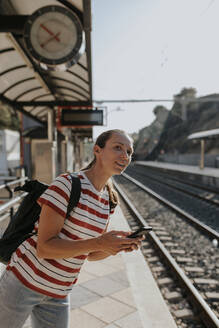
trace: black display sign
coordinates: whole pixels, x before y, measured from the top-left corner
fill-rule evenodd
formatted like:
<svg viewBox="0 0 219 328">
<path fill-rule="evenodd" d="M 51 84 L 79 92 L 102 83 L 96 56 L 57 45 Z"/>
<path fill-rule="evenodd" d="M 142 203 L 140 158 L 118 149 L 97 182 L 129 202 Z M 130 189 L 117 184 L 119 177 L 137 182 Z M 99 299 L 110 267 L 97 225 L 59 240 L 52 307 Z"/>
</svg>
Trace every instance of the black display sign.
<svg viewBox="0 0 219 328">
<path fill-rule="evenodd" d="M 103 110 L 80 110 L 62 109 L 60 122 L 62 126 L 88 126 L 99 125 L 103 125 Z"/>
</svg>

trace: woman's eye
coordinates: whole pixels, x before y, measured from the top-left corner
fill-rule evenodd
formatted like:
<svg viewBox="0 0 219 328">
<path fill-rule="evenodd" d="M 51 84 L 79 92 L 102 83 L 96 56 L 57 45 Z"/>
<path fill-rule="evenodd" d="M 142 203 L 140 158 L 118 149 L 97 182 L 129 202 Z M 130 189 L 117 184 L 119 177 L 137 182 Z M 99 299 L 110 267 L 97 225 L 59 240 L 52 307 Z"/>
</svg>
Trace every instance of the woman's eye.
<svg viewBox="0 0 219 328">
<path fill-rule="evenodd" d="M 121 149 L 121 146 L 117 145 L 115 148 L 119 150 Z"/>
</svg>

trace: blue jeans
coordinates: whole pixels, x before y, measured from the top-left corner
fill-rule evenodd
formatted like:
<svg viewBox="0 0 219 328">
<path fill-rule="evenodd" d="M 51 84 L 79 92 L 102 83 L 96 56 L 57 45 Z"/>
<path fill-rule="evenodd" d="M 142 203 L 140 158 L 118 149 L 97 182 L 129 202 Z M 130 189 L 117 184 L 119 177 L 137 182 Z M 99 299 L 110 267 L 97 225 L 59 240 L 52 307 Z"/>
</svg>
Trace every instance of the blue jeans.
<svg viewBox="0 0 219 328">
<path fill-rule="evenodd" d="M 30 314 L 33 328 L 69 328 L 69 312 L 70 308 L 68 298 L 60 299 L 52 298 L 42 294 L 33 291 L 22 284 L 11 271 L 5 271 L 0 279 L 0 326 L 6 328 L 21 328 Z"/>
</svg>

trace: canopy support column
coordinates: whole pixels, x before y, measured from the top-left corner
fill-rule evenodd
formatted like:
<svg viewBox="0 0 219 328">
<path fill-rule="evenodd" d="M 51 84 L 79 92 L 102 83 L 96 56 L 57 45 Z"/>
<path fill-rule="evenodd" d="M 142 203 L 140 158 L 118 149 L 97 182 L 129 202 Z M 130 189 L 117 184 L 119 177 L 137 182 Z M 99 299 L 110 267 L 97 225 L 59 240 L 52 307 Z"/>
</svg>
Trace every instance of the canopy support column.
<svg viewBox="0 0 219 328">
<path fill-rule="evenodd" d="M 56 178 L 57 174 L 57 140 L 56 135 L 57 137 L 56 128 L 56 127 L 54 123 L 54 113 L 51 109 L 49 112 L 48 110 L 48 141 L 51 142 L 52 146 L 51 148 L 52 156 L 52 180 L 54 180 Z"/>
<path fill-rule="evenodd" d="M 200 165 L 200 169 L 204 169 L 204 160 L 205 146 L 205 140 L 203 139 L 201 139 L 201 152 Z"/>
</svg>

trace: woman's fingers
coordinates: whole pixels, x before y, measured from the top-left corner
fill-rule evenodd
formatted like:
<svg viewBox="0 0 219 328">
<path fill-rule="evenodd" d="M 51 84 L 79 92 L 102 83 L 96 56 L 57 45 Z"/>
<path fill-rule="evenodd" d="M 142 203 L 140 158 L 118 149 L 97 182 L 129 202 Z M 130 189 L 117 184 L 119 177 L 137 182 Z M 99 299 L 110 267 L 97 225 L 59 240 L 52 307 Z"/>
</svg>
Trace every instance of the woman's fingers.
<svg viewBox="0 0 219 328">
<path fill-rule="evenodd" d="M 125 244 L 121 245 L 121 248 L 119 249 L 124 250 L 128 250 L 126 249 L 134 250 L 138 250 L 139 246 L 137 244 L 133 243 L 131 244 Z"/>
<path fill-rule="evenodd" d="M 112 230 L 114 231 L 110 231 L 115 235 L 125 237 L 126 237 L 131 233 L 123 231 L 122 231 Z"/>
<path fill-rule="evenodd" d="M 129 232 L 114 230 L 103 234 L 99 239 L 101 243 L 102 247 L 104 251 L 113 255 L 117 254 L 119 252 L 129 249 L 129 251 L 137 250 L 140 247 L 141 243 L 141 238 L 135 238 L 131 239 L 126 237 L 129 235 Z"/>
</svg>

